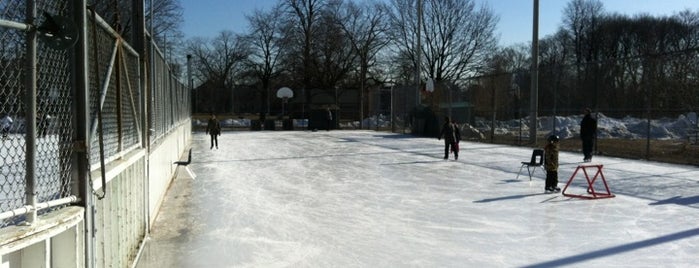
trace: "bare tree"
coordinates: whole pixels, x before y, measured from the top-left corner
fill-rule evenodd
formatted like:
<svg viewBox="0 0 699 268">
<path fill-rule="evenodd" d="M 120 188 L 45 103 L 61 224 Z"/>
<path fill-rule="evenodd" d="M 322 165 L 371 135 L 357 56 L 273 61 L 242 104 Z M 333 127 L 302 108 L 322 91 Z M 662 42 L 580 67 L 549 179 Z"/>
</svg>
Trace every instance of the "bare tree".
<svg viewBox="0 0 699 268">
<path fill-rule="evenodd" d="M 260 82 L 261 86 L 260 103 L 261 110 L 259 111 L 260 119 L 264 121 L 265 115 L 269 110 L 269 99 L 271 82 L 281 71 L 279 62 L 283 48 L 284 42 L 281 31 L 282 23 L 280 19 L 282 11 L 279 7 L 276 7 L 267 12 L 257 10 L 251 15 L 247 17 L 250 25 L 250 32 L 244 39 L 250 49 L 250 53 L 247 66 L 249 72 Z"/>
<path fill-rule="evenodd" d="M 570 83 L 564 83 L 569 81 L 573 78 L 572 74 L 568 68 L 560 68 L 569 62 L 570 50 L 567 49 L 563 30 L 552 36 L 541 40 L 539 46 L 539 90 L 544 91 L 542 95 L 545 96 L 540 102 L 544 105 L 549 104 L 556 110 L 560 102 L 567 102 L 569 107 L 571 96 L 564 93 L 570 94 L 570 90 L 562 90 Z M 528 69 L 523 68 L 518 70 L 528 73 Z M 531 92 L 529 89 L 527 92 Z"/>
<path fill-rule="evenodd" d="M 418 30 L 417 0 L 392 0 L 389 15 L 389 37 L 392 41 L 393 46 L 391 46 L 394 55 L 396 55 L 397 61 L 403 64 L 411 64 L 411 66 L 402 66 L 397 69 L 404 70 L 400 76 L 405 76 L 407 82 L 409 76 L 405 71 L 414 70 L 417 63 L 417 55 L 416 51 Z"/>
<path fill-rule="evenodd" d="M 690 10 L 684 10 L 673 16 L 688 28 L 684 36 L 685 42 L 680 42 L 680 50 L 684 55 L 682 64 L 677 66 L 675 78 L 681 82 L 682 98 L 689 108 L 688 109 L 695 112 L 699 111 L 699 81 L 695 78 L 699 77 L 699 48 L 699 21 L 699 10 L 693 12 Z M 696 122 L 698 127 L 699 127 L 699 122 Z"/>
<path fill-rule="evenodd" d="M 184 38 L 181 28 L 183 21 L 183 9 L 179 0 L 146 0 L 145 12 L 146 27 L 158 45 L 166 54 L 169 61 L 173 61 L 170 55 L 179 48 L 180 48 Z"/>
<path fill-rule="evenodd" d="M 338 16 L 343 30 L 347 35 L 355 52 L 359 58 L 360 72 L 359 70 L 360 90 L 360 118 L 364 118 L 364 102 L 365 98 L 367 74 L 370 68 L 376 61 L 377 54 L 390 42 L 387 37 L 388 25 L 386 18 L 388 13 L 388 8 L 385 4 L 377 2 L 366 2 L 362 4 L 357 4 L 353 2 L 347 2 L 341 9 Z M 362 120 L 360 120 L 360 129 L 362 126 Z"/>
<path fill-rule="evenodd" d="M 497 39 L 494 34 L 495 27 L 499 19 L 485 6 L 477 10 L 473 0 L 444 0 L 442 1 L 427 1 L 424 10 L 424 19 L 421 27 L 424 37 L 424 42 L 419 51 L 425 56 L 420 69 L 437 82 L 444 80 L 457 82 L 470 74 L 485 63 L 488 52 L 493 52 L 496 46 Z M 394 5 L 392 19 L 393 32 L 398 33 L 392 37 L 396 40 L 402 54 L 415 58 L 413 45 L 416 38 L 417 24 L 415 15 L 410 14 L 416 10 L 414 0 L 394 0 Z"/>
<path fill-rule="evenodd" d="M 301 85 L 305 100 L 304 105 L 307 111 L 312 96 L 306 90 L 310 83 L 312 74 L 311 69 L 313 58 L 312 53 L 315 44 L 313 38 L 316 35 L 317 27 L 320 17 L 320 11 L 325 4 L 325 0 L 281 0 L 282 7 L 287 9 L 289 16 L 289 25 L 287 33 L 289 40 L 294 41 L 298 44 L 301 52 L 299 61 L 302 69 L 300 73 L 302 77 Z"/>
<path fill-rule="evenodd" d="M 588 61 L 594 60 L 593 50 L 592 49 L 596 40 L 595 33 L 600 23 L 600 19 L 603 14 L 604 10 L 602 2 L 598 0 L 573 0 L 568 3 L 563 12 L 563 19 L 564 29 L 568 31 L 570 35 L 576 62 L 578 64 Z"/>
<path fill-rule="evenodd" d="M 497 40 L 494 34 L 495 28 L 499 19 L 486 7 L 476 8 L 474 2 L 470 0 L 445 0 L 443 1 L 429 1 L 424 10 L 426 14 L 423 25 L 425 40 L 425 45 L 422 49 L 425 56 L 424 64 L 429 76 L 437 81 L 447 80 L 457 82 L 463 77 L 475 71 L 480 66 L 484 65 L 488 53 L 495 51 Z"/>
<path fill-rule="evenodd" d="M 183 19 L 183 9 L 179 0 L 148 0 L 143 3 L 145 6 L 145 11 L 142 18 L 145 18 L 146 26 L 151 35 L 160 48 L 166 52 L 174 50 L 181 44 L 184 36 L 181 30 Z M 130 42 L 134 40 L 131 36 L 135 9 L 132 5 L 138 1 L 130 0 L 97 0 L 92 3 L 92 6 L 100 16 L 106 20 L 108 24 L 112 27 Z"/>
<path fill-rule="evenodd" d="M 195 67 L 193 71 L 196 78 L 202 83 L 210 85 L 218 90 L 229 91 L 233 90 L 236 76 L 242 71 L 241 68 L 248 54 L 241 38 L 230 31 L 222 31 L 216 37 L 211 40 L 200 38 L 190 40 L 187 46 L 187 50 L 191 53 L 193 64 Z M 233 103 L 233 99 L 225 100 L 228 103 Z M 233 98 L 233 94 L 229 95 Z"/>
<path fill-rule="evenodd" d="M 342 25 L 337 11 L 341 6 L 341 1 L 337 0 L 330 0 L 320 12 L 320 23 L 313 38 L 317 43 L 314 47 L 313 52 L 314 57 L 312 61 L 313 65 L 311 67 L 314 74 L 313 86 L 327 94 L 331 95 L 340 82 L 346 79 L 348 75 L 356 66 L 356 54 L 352 46 L 351 41 L 347 34 L 342 29 Z"/>
<path fill-rule="evenodd" d="M 604 10 L 602 2 L 598 0 L 573 0 L 568 3 L 563 12 L 563 28 L 567 31 L 570 38 L 569 43 L 572 47 L 573 53 L 573 59 L 576 66 L 577 85 L 582 87 L 582 102 L 589 102 L 584 106 L 598 105 L 598 83 L 597 79 L 599 71 L 597 62 L 600 56 L 600 51 L 599 47 L 600 43 L 599 29 Z"/>
</svg>

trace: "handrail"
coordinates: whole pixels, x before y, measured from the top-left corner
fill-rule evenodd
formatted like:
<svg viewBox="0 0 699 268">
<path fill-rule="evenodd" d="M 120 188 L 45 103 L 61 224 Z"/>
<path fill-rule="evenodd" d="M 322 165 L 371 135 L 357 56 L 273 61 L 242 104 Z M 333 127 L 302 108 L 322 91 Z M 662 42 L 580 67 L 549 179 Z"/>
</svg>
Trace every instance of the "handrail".
<svg viewBox="0 0 699 268">
<path fill-rule="evenodd" d="M 38 211 L 44 209 L 71 203 L 77 202 L 79 199 L 74 195 L 66 197 L 36 204 L 36 206 L 28 205 L 23 206 L 19 208 L 13 210 L 0 213 L 0 220 L 2 220 L 29 213 L 33 211 Z"/>
<path fill-rule="evenodd" d="M 9 28 L 26 31 L 28 31 L 32 29 L 32 25 L 11 21 L 0 19 L 0 27 L 4 27 Z"/>
</svg>

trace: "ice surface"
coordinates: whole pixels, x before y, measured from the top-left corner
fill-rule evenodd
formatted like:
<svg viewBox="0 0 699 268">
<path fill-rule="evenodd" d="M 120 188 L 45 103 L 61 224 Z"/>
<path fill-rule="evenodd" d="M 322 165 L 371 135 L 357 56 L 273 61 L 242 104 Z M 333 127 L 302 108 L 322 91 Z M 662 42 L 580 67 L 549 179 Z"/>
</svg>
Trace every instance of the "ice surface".
<svg viewBox="0 0 699 268">
<path fill-rule="evenodd" d="M 443 141 L 371 131 L 261 131 L 224 132 L 219 138 L 220 150 L 209 150 L 208 137 L 201 132 L 193 135 L 193 162 L 189 166 L 197 175 L 197 179 L 175 179 L 165 199 L 137 267 L 550 267 L 568 265 L 575 267 L 695 267 L 699 262 L 699 172 L 697 167 L 596 156 L 594 162 L 604 165 L 604 175 L 615 198 L 592 200 L 565 197 L 560 194 L 543 194 L 543 174 L 537 170 L 532 181 L 525 175 L 516 180 L 521 161 L 528 161 L 532 148 L 480 143 L 462 142 L 459 160 L 442 160 Z M 561 152 L 559 179 L 561 189 L 582 159 L 581 154 Z M 568 191 L 585 193 L 584 178 L 577 177 Z"/>
</svg>

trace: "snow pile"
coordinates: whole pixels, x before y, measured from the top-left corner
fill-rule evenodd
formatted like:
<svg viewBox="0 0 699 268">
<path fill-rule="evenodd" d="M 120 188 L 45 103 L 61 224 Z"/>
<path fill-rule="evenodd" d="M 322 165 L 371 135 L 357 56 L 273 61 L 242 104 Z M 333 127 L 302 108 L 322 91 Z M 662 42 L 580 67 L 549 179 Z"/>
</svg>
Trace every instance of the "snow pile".
<svg viewBox="0 0 699 268">
<path fill-rule="evenodd" d="M 225 119 L 220 121 L 221 127 L 226 128 L 250 128 L 253 120 L 243 118 L 241 119 Z M 204 120 L 194 119 L 192 121 L 193 126 L 197 127 L 206 128 L 208 123 L 208 119 Z M 308 121 L 304 119 L 293 119 L 294 127 L 302 127 L 300 128 L 307 127 Z"/>
<path fill-rule="evenodd" d="M 250 127 L 251 123 L 251 119 L 225 119 L 220 121 L 221 127 L 225 128 L 230 127 Z M 202 127 L 206 128 L 208 123 L 208 119 L 205 120 L 193 119 L 192 124 L 197 127 Z"/>
<path fill-rule="evenodd" d="M 250 127 L 251 123 L 251 120 L 247 119 L 226 119 L 221 122 L 222 127 Z"/>
<path fill-rule="evenodd" d="M 683 139 L 687 138 L 687 134 L 697 129 L 697 114 L 693 112 L 681 115 L 676 118 L 664 118 L 651 120 L 649 129 L 648 120 L 630 117 L 621 118 L 619 119 L 608 117 L 601 113 L 597 114 L 598 124 L 598 138 L 607 138 L 644 139 L 649 135 L 651 139 L 664 140 L 670 140 Z M 563 117 L 559 116 L 553 117 L 540 117 L 537 121 L 537 129 L 541 131 L 547 131 L 550 133 L 554 126 L 556 130 L 555 134 L 564 139 L 578 137 L 580 129 L 580 122 L 582 119 L 582 115 L 573 115 L 575 116 Z M 509 134 L 516 135 L 521 131 L 524 135 L 528 135 L 529 131 L 529 118 L 523 118 L 520 120 L 501 121 L 495 122 L 495 133 L 501 135 L 505 135 Z M 475 126 L 479 131 L 486 133 L 490 131 L 492 122 L 482 118 L 477 118 Z"/>
<path fill-rule="evenodd" d="M 383 128 L 387 128 L 391 126 L 391 121 L 390 115 L 379 114 L 364 119 L 362 122 L 362 126 L 369 129 L 378 127 Z M 342 123 L 340 125 L 341 128 L 359 128 L 359 121 L 354 121 L 350 122 Z"/>
<path fill-rule="evenodd" d="M 686 139 L 688 134 L 698 129 L 697 114 L 692 112 L 680 115 L 676 118 L 664 118 L 651 120 L 649 129 L 647 119 L 629 117 L 617 118 L 608 117 L 601 113 L 597 114 L 598 124 L 598 138 L 645 139 L 650 131 L 650 139 L 668 140 Z M 574 115 L 566 117 L 559 116 L 553 117 L 539 117 L 537 121 L 537 130 L 551 133 L 555 125 L 555 134 L 564 139 L 578 137 L 582 115 Z M 527 136 L 529 132 L 529 118 L 494 122 L 496 135 L 512 135 L 516 136 L 520 134 Z M 483 140 L 490 132 L 492 121 L 484 118 L 476 118 L 474 125 L 462 124 L 461 129 L 464 136 Z M 376 127 L 385 128 L 390 127 L 390 115 L 379 114 L 368 117 L 362 120 L 362 126 L 371 129 Z M 221 121 L 222 127 L 236 127 L 247 128 L 251 126 L 251 119 L 226 119 Z M 359 128 L 359 121 L 344 123 L 339 127 L 348 129 Z M 193 125 L 206 128 L 207 120 L 193 119 Z M 307 125 L 307 120 L 294 120 L 295 127 L 303 127 Z M 403 124 L 400 119 L 396 118 L 398 124 Z"/>
</svg>

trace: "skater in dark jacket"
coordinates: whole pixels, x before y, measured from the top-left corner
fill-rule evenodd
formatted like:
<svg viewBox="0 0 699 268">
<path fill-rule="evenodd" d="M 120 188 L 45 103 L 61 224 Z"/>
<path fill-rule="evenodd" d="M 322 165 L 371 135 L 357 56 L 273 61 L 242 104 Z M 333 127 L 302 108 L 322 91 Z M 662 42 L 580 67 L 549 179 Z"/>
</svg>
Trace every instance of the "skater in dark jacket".
<svg viewBox="0 0 699 268">
<path fill-rule="evenodd" d="M 333 122 L 333 118 L 332 111 L 329 109 L 331 108 L 326 108 L 326 130 L 328 131 L 332 128 Z"/>
<path fill-rule="evenodd" d="M 216 119 L 216 115 L 212 113 L 210 119 L 209 119 L 207 124 L 206 133 L 210 135 L 211 137 L 211 145 L 210 149 L 214 149 L 213 148 L 215 145 L 218 150 L 218 142 L 217 138 L 221 133 L 221 129 L 220 122 Z"/>
<path fill-rule="evenodd" d="M 547 193 L 559 192 L 560 188 L 557 187 L 558 181 L 558 172 L 557 172 L 559 164 L 558 162 L 559 148 L 559 137 L 555 135 L 552 135 L 547 138 L 547 143 L 544 148 L 545 153 L 544 157 L 545 161 L 544 165 L 546 170 L 545 191 Z"/>
<path fill-rule="evenodd" d="M 584 111 L 584 116 L 581 122 L 580 127 L 580 137 L 582 141 L 582 149 L 584 156 L 584 162 L 590 162 L 592 158 L 592 155 L 597 128 L 597 123 L 596 119 L 592 117 L 590 108 L 586 108 Z"/>
<path fill-rule="evenodd" d="M 10 114 L 3 114 L 5 115 L 1 118 L 0 119 L 0 124 L 2 135 L 3 138 L 7 138 L 13 123 L 13 119 L 8 115 Z"/>
<path fill-rule="evenodd" d="M 460 131 L 457 125 L 452 122 L 449 116 L 445 117 L 445 121 L 438 139 L 444 138 L 445 147 L 444 148 L 444 159 L 448 159 L 449 154 L 450 150 L 454 152 L 455 160 L 458 160 L 459 144 L 460 138 Z"/>
</svg>

